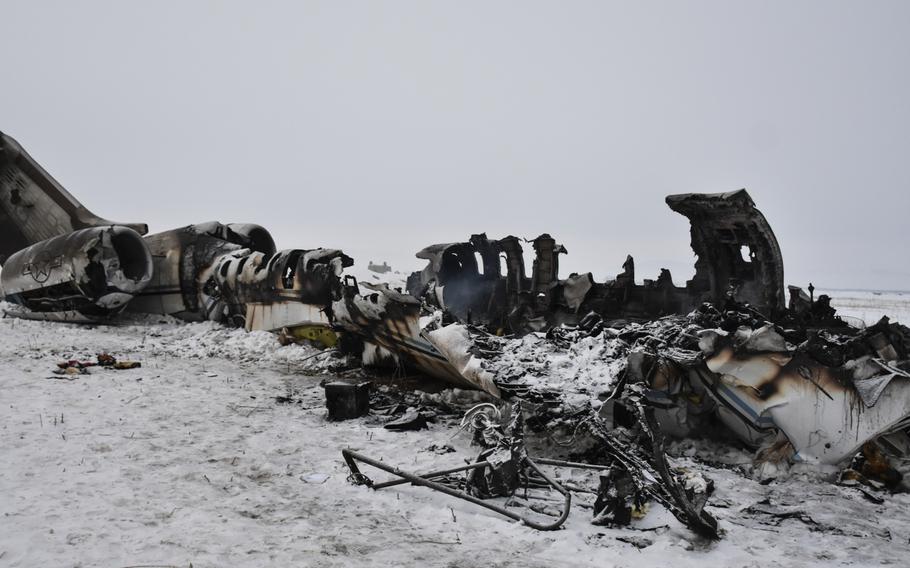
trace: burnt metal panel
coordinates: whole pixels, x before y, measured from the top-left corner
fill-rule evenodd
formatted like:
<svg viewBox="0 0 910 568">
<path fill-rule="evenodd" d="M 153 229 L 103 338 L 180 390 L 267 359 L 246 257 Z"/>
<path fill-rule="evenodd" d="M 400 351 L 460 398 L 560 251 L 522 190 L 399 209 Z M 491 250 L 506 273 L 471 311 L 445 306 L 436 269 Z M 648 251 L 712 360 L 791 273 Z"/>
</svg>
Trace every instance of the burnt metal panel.
<svg viewBox="0 0 910 568">
<path fill-rule="evenodd" d="M 341 276 L 343 269 L 353 264 L 353 260 L 341 251 L 334 249 L 290 249 L 272 254 L 245 250 L 221 256 L 215 264 L 205 288 L 208 296 L 219 303 L 228 317 L 238 324 L 242 322 L 248 329 L 258 329 L 254 324 L 265 325 L 270 329 L 297 325 L 328 324 L 331 318 L 332 302 L 341 298 L 342 291 Z M 276 317 L 265 317 L 267 313 Z"/>
<path fill-rule="evenodd" d="M 691 246 L 697 257 L 695 277 L 686 284 L 693 294 L 702 296 L 705 300 L 722 301 L 727 295 L 740 302 L 747 302 L 761 310 L 772 311 L 782 309 L 785 303 L 783 262 L 779 244 L 765 217 L 756 207 L 746 189 L 718 194 L 684 194 L 667 196 L 666 201 L 671 209 L 689 218 L 691 225 Z"/>
<path fill-rule="evenodd" d="M 37 243 L 15 253 L 9 258 L 0 275 L 3 290 L 7 300 L 25 306 L 35 312 L 77 312 L 87 316 L 101 317 L 120 312 L 130 300 L 147 285 L 151 278 L 152 260 L 148 250 L 138 233 L 127 227 L 113 226 L 83 229 Z"/>
</svg>

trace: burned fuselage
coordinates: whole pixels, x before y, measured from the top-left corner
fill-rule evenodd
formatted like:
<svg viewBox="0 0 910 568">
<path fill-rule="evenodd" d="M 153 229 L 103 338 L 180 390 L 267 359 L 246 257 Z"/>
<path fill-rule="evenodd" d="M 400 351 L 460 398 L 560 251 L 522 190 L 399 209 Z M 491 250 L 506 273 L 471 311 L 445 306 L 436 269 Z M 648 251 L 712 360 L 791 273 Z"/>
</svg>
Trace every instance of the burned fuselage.
<svg viewBox="0 0 910 568">
<path fill-rule="evenodd" d="M 256 252 L 246 249 L 220 257 L 214 265 L 203 289 L 207 311 L 211 313 L 219 312 L 230 321 L 249 330 L 281 331 L 285 329 L 299 339 L 308 339 L 332 346 L 336 340 L 332 331 L 332 305 L 342 294 L 341 276 L 344 269 L 353 263 L 352 259 L 337 249 L 321 249 L 309 250 L 292 249 L 272 253 Z"/>
<path fill-rule="evenodd" d="M 283 330 L 328 344 L 336 341 L 331 326 L 331 303 L 341 297 L 341 271 L 353 261 L 339 250 L 325 249 L 277 251 L 270 233 L 260 225 L 208 222 L 145 236 L 147 225 L 113 223 L 91 213 L 43 169 L 16 141 L 0 132 L 0 257 L 3 298 L 27 309 L 15 312 L 19 317 L 80 322 L 104 321 L 127 309 L 134 312 L 170 315 L 188 321 L 212 320 L 254 329 Z"/>
<path fill-rule="evenodd" d="M 276 246 L 268 232 L 256 225 L 240 225 L 237 231 L 233 225 L 225 225 L 215 221 L 181 228 L 146 236 L 144 240 L 153 259 L 154 267 L 152 280 L 149 285 L 130 306 L 130 310 L 135 312 L 165 314 L 189 321 L 199 321 L 209 319 L 221 320 L 223 314 L 215 312 L 205 305 L 203 289 L 207 280 L 211 278 L 215 263 L 221 258 L 233 252 L 244 250 L 254 250 L 273 254 Z"/>
<path fill-rule="evenodd" d="M 722 194 L 687 194 L 667 197 L 670 208 L 687 216 L 692 223 L 692 246 L 697 258 L 695 277 L 682 286 L 676 286 L 669 271 L 664 269 L 656 279 L 637 284 L 633 258 L 629 256 L 615 279 L 602 283 L 596 282 L 591 273 L 572 274 L 562 280 L 559 276 L 559 255 L 568 252 L 547 233 L 531 241 L 535 256 L 529 277 L 526 272 L 520 239 L 512 236 L 497 240 L 488 239 L 485 234 L 473 235 L 468 242 L 429 246 L 416 255 L 429 261 L 428 266 L 408 279 L 408 292 L 464 322 L 482 324 L 511 333 L 539 331 L 563 324 L 573 325 L 592 312 L 605 319 L 651 319 L 665 315 L 686 313 L 705 302 L 720 302 L 732 299 L 749 304 L 762 311 L 775 311 L 783 307 L 783 265 L 778 244 L 764 217 L 745 190 Z"/>
</svg>

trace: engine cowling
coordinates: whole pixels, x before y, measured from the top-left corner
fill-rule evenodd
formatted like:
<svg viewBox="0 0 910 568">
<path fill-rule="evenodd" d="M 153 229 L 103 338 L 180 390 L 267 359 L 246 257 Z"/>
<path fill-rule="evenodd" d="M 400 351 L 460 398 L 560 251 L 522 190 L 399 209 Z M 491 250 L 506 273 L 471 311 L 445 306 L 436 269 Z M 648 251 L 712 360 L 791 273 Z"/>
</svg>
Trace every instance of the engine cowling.
<svg viewBox="0 0 910 568">
<path fill-rule="evenodd" d="M 188 321 L 201 321 L 207 319 L 221 320 L 221 314 L 210 313 L 209 307 L 200 300 L 205 282 L 209 279 L 217 259 L 229 253 L 243 249 L 248 249 L 270 255 L 275 252 L 274 242 L 268 231 L 259 225 L 249 224 L 224 224 L 217 222 L 207 222 L 179 228 L 146 236 L 144 240 L 152 254 L 154 267 L 152 282 L 141 296 L 131 303 L 128 309 L 133 312 L 166 314 Z"/>
<path fill-rule="evenodd" d="M 152 258 L 148 248 L 138 233 L 128 227 L 115 225 L 83 229 L 37 243 L 11 255 L 0 273 L 0 282 L 7 301 L 22 305 L 34 312 L 77 312 L 85 316 L 100 317 L 120 312 L 133 297 L 150 282 L 153 268 Z"/>
</svg>

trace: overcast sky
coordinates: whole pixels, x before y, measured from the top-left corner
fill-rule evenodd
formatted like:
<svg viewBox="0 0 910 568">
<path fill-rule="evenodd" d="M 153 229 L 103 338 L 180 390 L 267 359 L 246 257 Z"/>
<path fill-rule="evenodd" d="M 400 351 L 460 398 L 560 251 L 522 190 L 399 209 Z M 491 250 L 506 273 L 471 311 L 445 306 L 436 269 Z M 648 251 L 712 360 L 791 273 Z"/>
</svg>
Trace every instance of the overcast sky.
<svg viewBox="0 0 910 568">
<path fill-rule="evenodd" d="M 121 222 L 145 221 L 156 231 L 208 220 L 257 222 L 272 230 L 280 248 L 340 247 L 360 261 L 385 259 L 401 270 L 421 267 L 412 254 L 427 244 L 466 240 L 472 232 L 529 237 L 548 231 L 568 248 L 562 271 L 592 271 L 600 279 L 617 274 L 627 253 L 634 255 L 639 279 L 656 277 L 660 267 L 670 268 L 678 285 L 693 274 L 687 220 L 668 209 L 662 199 L 670 193 L 728 191 L 746 187 L 775 230 L 783 251 L 787 283 L 910 290 L 910 2 L 732 2 L 262 2 L 57 2 L 0 0 L 0 129 L 15 138 L 66 187 L 96 213 Z"/>
</svg>

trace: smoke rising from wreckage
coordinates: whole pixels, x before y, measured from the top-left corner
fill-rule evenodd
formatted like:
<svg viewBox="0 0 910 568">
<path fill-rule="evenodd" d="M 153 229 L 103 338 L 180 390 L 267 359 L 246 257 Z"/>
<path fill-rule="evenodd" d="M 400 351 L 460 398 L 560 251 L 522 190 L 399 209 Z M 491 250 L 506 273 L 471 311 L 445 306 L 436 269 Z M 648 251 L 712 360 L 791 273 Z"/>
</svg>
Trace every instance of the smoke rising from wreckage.
<svg viewBox="0 0 910 568">
<path fill-rule="evenodd" d="M 459 386 L 483 391 L 495 399 L 520 401 L 507 425 L 488 417 L 472 424 L 482 450 L 466 482 L 406 472 L 408 481 L 471 500 L 514 495 L 520 487 L 555 485 L 525 451 L 525 436 L 557 429 L 572 432 L 577 443 L 554 458 L 536 458 L 541 464 L 597 468 L 602 473 L 594 522 L 625 525 L 650 500 L 657 501 L 698 534 L 715 539 L 722 534 L 706 507 L 712 484 L 674 466 L 664 453 L 665 437 L 727 436 L 755 450 L 757 470 L 769 474 L 796 462 L 840 469 L 839 481 L 872 489 L 897 488 L 902 477 L 888 460 L 910 453 L 910 329 L 886 319 L 862 330 L 837 317 L 827 297 L 784 286 L 782 254 L 772 229 L 747 192 L 669 195 L 667 205 L 690 220 L 696 274 L 679 286 L 667 270 L 637 285 L 634 260 L 630 255 L 613 281 L 596 282 L 591 273 L 559 277 L 559 256 L 568 251 L 547 233 L 531 240 L 535 258 L 528 274 L 520 238 L 472 235 L 467 241 L 429 246 L 416 253 L 428 266 L 408 277 L 405 288 L 359 281 L 345 271 L 354 261 L 338 249 L 277 249 L 267 229 L 257 225 L 208 222 L 151 235 L 144 224 L 117 224 L 90 213 L 11 138 L 0 133 L 0 282 L 3 299 L 21 307 L 8 313 L 18 317 L 80 323 L 112 321 L 125 311 L 169 315 L 187 321 L 213 321 L 338 348 L 366 365 L 413 371 Z M 600 381 L 556 381 L 546 356 L 579 357 L 582 351 L 599 353 Z M 354 481 L 379 487 L 357 470 L 355 461 L 372 462 L 367 456 L 345 452 Z"/>
</svg>

